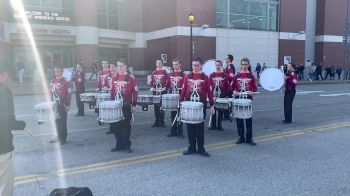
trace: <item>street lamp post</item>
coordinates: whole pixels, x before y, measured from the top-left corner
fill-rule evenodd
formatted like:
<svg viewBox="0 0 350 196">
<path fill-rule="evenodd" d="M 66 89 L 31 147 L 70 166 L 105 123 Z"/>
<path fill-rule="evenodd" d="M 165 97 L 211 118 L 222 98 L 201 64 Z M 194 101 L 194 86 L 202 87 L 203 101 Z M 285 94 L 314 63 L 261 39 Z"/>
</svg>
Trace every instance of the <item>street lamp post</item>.
<svg viewBox="0 0 350 196">
<path fill-rule="evenodd" d="M 348 72 L 350 71 L 348 57 L 349 59 L 349 52 L 350 38 L 350 34 L 349 13 L 349 0 L 347 0 L 347 7 L 346 20 L 345 24 L 343 40 L 344 48 L 344 60 L 345 66 L 344 75 L 343 77 L 345 81 L 350 73 Z"/>
<path fill-rule="evenodd" d="M 195 17 L 191 12 L 188 17 L 188 19 L 190 23 L 190 67 L 191 67 L 193 59 L 193 22 L 195 21 Z"/>
</svg>

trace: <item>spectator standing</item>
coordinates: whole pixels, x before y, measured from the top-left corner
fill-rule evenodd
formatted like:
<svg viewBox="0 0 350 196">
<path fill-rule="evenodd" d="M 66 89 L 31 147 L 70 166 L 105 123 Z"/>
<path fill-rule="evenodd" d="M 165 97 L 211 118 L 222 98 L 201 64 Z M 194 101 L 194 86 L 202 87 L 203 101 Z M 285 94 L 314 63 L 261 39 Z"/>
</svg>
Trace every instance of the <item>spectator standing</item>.
<svg viewBox="0 0 350 196">
<path fill-rule="evenodd" d="M 257 74 L 257 78 L 260 79 L 260 73 L 262 68 L 260 64 L 261 63 L 257 63 L 257 65 L 255 71 Z"/>
<path fill-rule="evenodd" d="M 338 80 L 340 80 L 340 77 L 342 72 L 342 68 L 339 66 L 338 65 L 336 69 L 336 73 L 338 76 Z"/>
<path fill-rule="evenodd" d="M 19 81 L 22 85 L 24 82 L 24 75 L 25 67 L 23 59 L 20 59 L 17 65 L 17 66 Z"/>
<path fill-rule="evenodd" d="M 99 69 L 98 65 L 98 61 L 95 59 L 91 67 L 92 73 L 89 79 L 89 80 L 93 80 L 92 79 L 95 74 L 96 80 L 97 78 Z"/>
</svg>

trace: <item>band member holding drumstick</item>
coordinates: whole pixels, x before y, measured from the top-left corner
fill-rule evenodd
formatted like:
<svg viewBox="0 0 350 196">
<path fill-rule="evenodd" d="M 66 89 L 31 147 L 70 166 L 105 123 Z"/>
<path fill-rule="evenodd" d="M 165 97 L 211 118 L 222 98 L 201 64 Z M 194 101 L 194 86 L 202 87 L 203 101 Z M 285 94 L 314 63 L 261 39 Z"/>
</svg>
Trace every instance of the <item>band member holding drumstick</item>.
<svg viewBox="0 0 350 196">
<path fill-rule="evenodd" d="M 71 95 L 71 91 L 70 82 L 66 81 L 63 77 L 63 68 L 61 67 L 55 67 L 54 71 L 55 73 L 55 78 L 53 81 L 52 85 L 51 94 L 52 100 L 57 102 L 57 109 L 59 116 L 59 118 L 55 120 L 58 138 L 54 140 L 50 141 L 51 143 L 58 142 L 62 145 L 66 144 L 67 134 L 67 113 L 70 109 Z"/>
<path fill-rule="evenodd" d="M 167 73 L 165 69 L 163 69 L 163 65 L 162 61 L 158 59 L 156 62 L 156 70 L 151 73 L 151 80 L 150 85 L 151 89 L 149 90 L 153 91 L 153 95 L 159 95 L 166 94 L 167 78 Z M 156 120 L 152 127 L 165 127 L 164 118 L 164 114 L 165 114 L 163 110 L 159 110 L 161 105 L 157 103 L 158 104 L 154 104 L 154 112 Z"/>
<path fill-rule="evenodd" d="M 228 75 L 229 79 L 229 83 L 230 85 L 232 81 L 236 72 L 235 69 L 234 65 L 233 64 L 233 59 L 234 59 L 233 55 L 230 54 L 229 53 L 225 59 L 226 68 L 225 69 L 225 73 Z M 230 108 L 229 110 L 224 112 L 224 119 L 226 120 L 230 120 L 231 118 L 230 116 L 231 110 Z M 228 97 L 231 98 L 232 98 L 232 92 L 230 92 Z"/>
<path fill-rule="evenodd" d="M 83 67 L 79 64 L 77 64 L 76 67 L 76 69 L 73 80 L 75 85 L 76 95 L 76 102 L 78 110 L 77 114 L 74 116 L 84 116 L 84 104 L 85 103 L 81 102 L 80 95 L 81 94 L 85 92 L 85 72 L 83 71 Z"/>
<path fill-rule="evenodd" d="M 241 59 L 241 70 L 234 78 L 232 82 L 232 88 L 234 91 L 234 95 L 237 99 L 239 96 L 239 92 L 246 92 L 248 93 L 247 98 L 252 100 L 253 98 L 253 92 L 256 92 L 257 90 L 256 80 L 254 76 L 248 69 L 250 65 L 250 61 L 249 59 L 245 57 L 245 58 Z M 252 136 L 252 118 L 250 118 L 246 119 L 246 126 L 247 130 L 245 135 L 244 126 L 244 120 L 242 119 L 236 118 L 236 121 L 239 138 L 236 143 L 237 144 L 241 144 L 245 142 L 251 145 L 255 146 L 257 144 L 253 141 Z M 241 89 L 244 88 L 246 89 Z"/>
<path fill-rule="evenodd" d="M 287 67 L 287 71 L 285 77 L 285 84 L 284 105 L 284 115 L 285 119 L 283 121 L 284 124 L 292 123 L 292 104 L 296 93 L 297 77 L 297 76 L 294 71 L 295 69 L 295 64 L 288 64 Z"/>
<path fill-rule="evenodd" d="M 222 61 L 218 60 L 215 63 L 216 68 L 215 72 L 210 75 L 209 79 L 213 93 L 214 99 L 217 98 L 227 98 L 230 92 L 229 80 L 230 80 L 228 75 L 223 71 Z M 223 116 L 224 112 L 223 110 L 219 110 L 215 108 L 215 112 L 212 116 L 212 122 L 211 120 L 210 130 L 217 130 L 221 131 L 223 130 L 222 125 Z M 217 112 L 218 114 L 218 119 L 217 116 Z"/>
<path fill-rule="evenodd" d="M 167 83 L 167 89 L 169 93 L 176 94 L 181 94 L 181 91 L 183 84 L 184 73 L 181 70 L 181 62 L 179 59 L 175 58 L 173 61 L 173 72 L 168 74 Z M 176 136 L 183 138 L 184 138 L 183 131 L 183 127 L 182 122 L 175 121 L 176 122 L 172 125 L 170 134 L 167 135 L 167 137 L 171 137 Z M 177 111 L 171 111 L 171 122 L 173 122 L 177 114 Z"/>
<path fill-rule="evenodd" d="M 113 152 L 124 149 L 127 153 L 131 153 L 132 151 L 130 147 L 131 145 L 130 137 L 131 131 L 131 127 L 130 122 L 132 117 L 132 113 L 136 112 L 136 106 L 138 94 L 138 89 L 135 81 L 135 77 L 133 75 L 129 75 L 127 71 L 127 64 L 125 59 L 118 59 L 117 64 L 119 71 L 115 78 L 113 78 L 111 93 L 112 99 L 121 100 L 123 101 L 123 105 L 122 109 L 124 118 L 123 120 L 116 123 L 111 123 L 112 131 L 114 132 L 116 140 L 117 140 L 116 145 L 111 151 Z"/>
<path fill-rule="evenodd" d="M 102 66 L 103 70 L 98 73 L 98 78 L 97 83 L 98 89 L 96 90 L 102 91 L 106 91 L 107 89 L 108 82 L 107 79 L 111 75 L 110 72 L 108 61 L 102 61 Z"/>
<path fill-rule="evenodd" d="M 184 83 L 183 88 L 181 94 L 180 101 L 188 101 L 191 99 L 191 95 L 194 90 L 197 90 L 199 95 L 199 101 L 205 105 L 203 110 L 204 114 L 204 119 L 205 117 L 206 111 L 205 107 L 207 103 L 207 98 L 209 98 L 210 108 L 210 113 L 211 115 L 215 113 L 214 106 L 213 94 L 210 83 L 209 79 L 202 71 L 202 58 L 197 58 L 192 61 L 192 69 L 194 70 L 184 77 Z M 197 124 L 187 124 L 187 128 L 189 144 L 188 150 L 182 153 L 185 155 L 189 155 L 197 152 L 202 155 L 206 157 L 210 156 L 206 151 L 204 147 L 204 122 Z M 195 149 L 198 144 L 198 150 Z M 196 85 L 196 89 L 192 88 Z"/>
<path fill-rule="evenodd" d="M 110 70 L 110 78 L 107 74 L 106 82 L 107 84 L 106 83 L 106 88 L 107 90 L 111 90 L 113 85 L 113 80 L 115 81 L 117 78 L 118 73 L 117 71 L 117 67 L 114 63 L 110 63 L 112 64 L 109 64 Z M 105 133 L 108 134 L 113 134 L 112 128 L 113 130 L 112 124 L 110 124 L 110 128 L 108 132 Z M 112 97 L 111 97 L 112 99 L 114 98 Z"/>
</svg>

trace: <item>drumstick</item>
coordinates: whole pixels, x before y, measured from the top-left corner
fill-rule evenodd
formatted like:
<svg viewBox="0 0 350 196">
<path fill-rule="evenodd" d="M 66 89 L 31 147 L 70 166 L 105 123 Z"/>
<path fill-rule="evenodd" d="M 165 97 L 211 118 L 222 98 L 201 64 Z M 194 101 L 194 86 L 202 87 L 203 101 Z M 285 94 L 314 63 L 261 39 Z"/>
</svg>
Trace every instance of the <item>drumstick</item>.
<svg viewBox="0 0 350 196">
<path fill-rule="evenodd" d="M 132 118 L 133 124 L 135 122 L 134 115 L 132 112 Z"/>
<path fill-rule="evenodd" d="M 210 127 L 212 120 L 212 115 L 210 115 L 208 127 Z"/>
<path fill-rule="evenodd" d="M 172 123 L 172 127 L 174 125 L 177 120 L 178 115 L 178 111 Z"/>
</svg>

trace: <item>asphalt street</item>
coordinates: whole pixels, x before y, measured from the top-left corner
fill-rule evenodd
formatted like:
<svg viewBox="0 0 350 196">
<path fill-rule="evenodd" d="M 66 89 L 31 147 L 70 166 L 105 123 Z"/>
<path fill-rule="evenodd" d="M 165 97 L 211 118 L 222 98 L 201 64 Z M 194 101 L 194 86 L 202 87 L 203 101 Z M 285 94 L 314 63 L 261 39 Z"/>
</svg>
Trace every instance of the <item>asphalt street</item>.
<svg viewBox="0 0 350 196">
<path fill-rule="evenodd" d="M 23 131 L 14 132 L 15 154 L 15 195 L 46 195 L 55 188 L 74 186 L 89 186 L 95 195 L 293 195 L 350 195 L 350 156 L 348 152 L 350 133 L 350 84 L 318 84 L 316 85 L 300 85 L 293 106 L 293 124 L 283 125 L 283 95 L 281 91 L 269 92 L 260 89 L 254 100 L 253 133 L 257 146 L 239 145 L 233 144 L 237 140 L 236 123 L 228 121 L 223 122 L 224 131 L 205 130 L 205 142 L 211 157 L 207 158 L 197 155 L 183 156 L 182 152 L 188 145 L 185 127 L 185 139 L 174 137 L 166 137 L 170 130 L 170 114 L 166 112 L 167 128 L 151 128 L 154 118 L 152 106 L 148 112 L 142 112 L 140 106 L 135 114 L 135 121 L 132 125 L 132 134 L 131 138 L 133 153 L 117 152 L 109 152 L 115 144 L 114 135 L 106 135 L 109 125 L 98 126 L 96 119 L 96 114 L 86 106 L 85 117 L 75 117 L 76 111 L 75 96 L 72 96 L 72 106 L 68 119 L 68 144 L 63 146 L 48 143 L 55 133 L 52 123 L 38 125 L 35 121 L 34 105 L 46 99 L 44 95 L 15 97 L 15 107 L 17 118 L 27 122 L 27 129 L 33 133 L 35 137 Z M 139 92 L 145 94 L 150 92 Z"/>
</svg>

